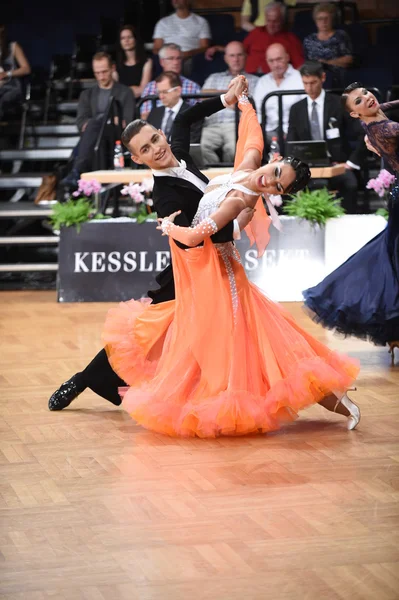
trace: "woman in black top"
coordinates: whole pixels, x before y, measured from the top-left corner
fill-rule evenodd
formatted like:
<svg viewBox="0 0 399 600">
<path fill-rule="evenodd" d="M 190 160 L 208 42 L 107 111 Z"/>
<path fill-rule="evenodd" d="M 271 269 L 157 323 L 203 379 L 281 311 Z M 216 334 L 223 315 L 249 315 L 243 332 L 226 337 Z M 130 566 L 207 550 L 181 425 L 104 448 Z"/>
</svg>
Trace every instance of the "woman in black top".
<svg viewBox="0 0 399 600">
<path fill-rule="evenodd" d="M 139 97 L 146 85 L 150 82 L 152 75 L 152 59 L 148 58 L 143 45 L 136 33 L 135 28 L 131 25 L 123 25 L 120 30 L 119 37 L 120 44 L 118 52 L 117 63 L 117 73 L 119 82 L 131 88 L 135 97 Z"/>
</svg>

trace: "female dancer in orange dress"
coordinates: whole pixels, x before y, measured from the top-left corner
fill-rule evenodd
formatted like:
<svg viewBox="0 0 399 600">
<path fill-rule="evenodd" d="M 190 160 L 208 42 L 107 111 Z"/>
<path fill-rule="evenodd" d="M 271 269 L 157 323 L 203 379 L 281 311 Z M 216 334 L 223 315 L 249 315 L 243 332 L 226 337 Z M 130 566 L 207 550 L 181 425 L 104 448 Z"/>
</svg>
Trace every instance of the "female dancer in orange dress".
<svg viewBox="0 0 399 600">
<path fill-rule="evenodd" d="M 348 417 L 348 428 L 353 430 L 360 418 L 359 408 L 347 398 L 346 391 L 356 378 L 359 368 L 356 361 L 331 351 L 299 327 L 289 313 L 263 295 L 247 278 L 234 244 L 211 244 L 210 235 L 230 221 L 246 206 L 257 208 L 250 232 L 254 237 L 261 253 L 267 245 L 269 220 L 259 199 L 261 193 L 288 193 L 306 185 L 310 175 L 307 166 L 296 159 L 289 158 L 260 167 L 263 148 L 263 136 L 253 108 L 245 97 L 240 97 L 241 116 L 236 161 L 237 167 L 232 174 L 210 181 L 191 228 L 178 227 L 173 224 L 174 214 L 162 221 L 159 227 L 169 236 L 176 288 L 176 300 L 156 305 L 143 301 L 122 303 L 108 314 L 103 337 L 112 367 L 131 387 L 124 393 L 123 406 L 139 424 L 152 430 L 173 436 L 215 437 L 219 435 L 235 435 L 276 430 L 285 422 L 294 420 L 300 410 L 317 402 Z M 187 249 L 176 246 L 174 239 L 186 245 Z"/>
</svg>

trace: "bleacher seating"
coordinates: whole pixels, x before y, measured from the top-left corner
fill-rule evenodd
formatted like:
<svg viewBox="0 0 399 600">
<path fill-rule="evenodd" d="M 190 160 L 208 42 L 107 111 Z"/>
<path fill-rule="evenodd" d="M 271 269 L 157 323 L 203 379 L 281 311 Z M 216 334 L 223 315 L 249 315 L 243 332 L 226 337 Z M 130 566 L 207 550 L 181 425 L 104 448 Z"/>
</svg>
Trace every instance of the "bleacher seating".
<svg viewBox="0 0 399 600">
<path fill-rule="evenodd" d="M 1 163 L 0 184 L 0 248 L 3 256 L 14 257 L 16 262 L 22 263 L 18 248 L 22 245 L 39 250 L 33 255 L 38 257 L 43 249 L 42 257 L 29 267 L 22 264 L 14 265 L 15 270 L 55 270 L 58 237 L 46 230 L 43 223 L 50 213 L 50 207 L 36 206 L 33 202 L 44 175 L 52 173 L 66 165 L 78 140 L 78 134 L 75 122 L 77 100 L 82 89 L 94 83 L 91 68 L 91 58 L 97 50 L 105 50 L 114 55 L 120 22 L 115 18 L 101 17 L 95 27 L 72 38 L 72 26 L 70 30 L 70 45 L 64 42 L 59 48 L 59 53 L 53 55 L 52 65 L 44 83 L 35 86 L 34 100 L 31 96 L 31 78 L 24 83 L 25 102 L 21 108 L 16 108 L 1 125 L 0 159 Z M 355 63 L 345 74 L 345 85 L 358 79 L 367 86 L 381 88 L 382 101 L 391 89 L 393 99 L 399 98 L 399 62 L 397 58 L 399 39 L 397 23 L 382 23 L 378 29 L 373 43 L 367 23 L 356 20 L 340 26 L 349 34 L 354 47 Z M 246 33 L 235 29 L 233 15 L 214 12 L 206 12 L 204 8 L 200 13 L 209 21 L 213 44 L 225 46 L 231 40 L 241 40 Z M 221 53 L 216 53 L 212 61 L 207 61 L 202 53 L 193 57 L 193 69 L 191 78 L 202 85 L 209 74 L 227 69 Z M 316 29 L 312 16 L 313 4 L 305 8 L 298 7 L 290 20 L 293 24 L 292 30 L 302 40 Z M 158 57 L 154 57 L 154 78 L 160 71 Z M 6 262 L 0 268 L 4 272 L 13 265 Z M 375 169 L 375 161 L 370 163 L 370 168 Z M 67 54 L 69 47 L 75 49 Z"/>
<path fill-rule="evenodd" d="M 211 61 L 207 60 L 203 54 L 199 54 L 193 57 L 193 61 L 192 78 L 201 86 L 202 86 L 207 77 L 213 73 L 224 71 L 228 68 L 225 62 L 224 63 L 223 53 L 217 51 Z"/>
<path fill-rule="evenodd" d="M 312 16 L 312 10 L 304 10 L 295 13 L 293 23 L 291 30 L 302 42 L 305 37 L 313 33 L 317 33 L 317 29 Z"/>
<path fill-rule="evenodd" d="M 209 21 L 212 39 L 212 44 L 217 45 L 225 45 L 236 38 L 235 35 L 235 29 L 234 18 L 232 14 L 209 13 L 205 13 L 201 15 Z"/>
</svg>

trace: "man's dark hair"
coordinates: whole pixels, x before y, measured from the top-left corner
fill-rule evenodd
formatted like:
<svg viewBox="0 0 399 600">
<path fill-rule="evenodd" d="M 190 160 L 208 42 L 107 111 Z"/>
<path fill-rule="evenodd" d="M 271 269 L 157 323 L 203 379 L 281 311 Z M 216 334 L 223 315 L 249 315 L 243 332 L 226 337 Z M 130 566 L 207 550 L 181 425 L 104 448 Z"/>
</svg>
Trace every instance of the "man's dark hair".
<svg viewBox="0 0 399 600">
<path fill-rule="evenodd" d="M 347 100 L 350 93 L 351 92 L 356 89 L 365 87 L 362 83 L 358 82 L 353 82 L 345 88 L 344 92 L 342 93 L 341 100 L 342 106 L 344 110 L 348 110 L 347 104 Z"/>
<path fill-rule="evenodd" d="M 175 73 L 171 71 L 165 71 L 158 75 L 158 76 L 155 80 L 156 83 L 159 83 L 167 79 L 169 80 L 171 87 L 173 87 L 182 86 L 182 82 L 181 79 L 178 74 Z"/>
<path fill-rule="evenodd" d="M 317 61 L 306 61 L 299 69 L 301 76 L 313 76 L 317 77 L 321 79 L 325 71 L 321 63 Z"/>
<path fill-rule="evenodd" d="M 156 131 L 158 130 L 146 121 L 141 119 L 136 119 L 127 125 L 122 134 L 121 140 L 125 147 L 130 151 L 129 145 L 133 137 L 134 137 L 141 131 L 144 126 L 149 126 Z"/>
</svg>

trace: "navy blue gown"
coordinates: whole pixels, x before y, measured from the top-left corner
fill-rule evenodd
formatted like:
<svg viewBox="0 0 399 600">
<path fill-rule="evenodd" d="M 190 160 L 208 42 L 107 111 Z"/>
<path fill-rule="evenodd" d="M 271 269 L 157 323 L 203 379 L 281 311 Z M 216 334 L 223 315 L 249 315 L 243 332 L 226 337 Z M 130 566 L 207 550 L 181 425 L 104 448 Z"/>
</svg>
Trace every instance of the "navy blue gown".
<svg viewBox="0 0 399 600">
<path fill-rule="evenodd" d="M 326 327 L 345 335 L 350 335 L 369 340 L 378 345 L 382 345 L 399 340 L 399 187 L 398 180 L 389 197 L 389 217 L 387 227 L 316 286 L 304 291 L 305 305 L 310 311 L 314 320 Z M 395 172 L 399 175 L 399 124 L 388 119 L 367 124 L 362 124 L 372 144 Z M 389 108 L 394 102 L 381 105 L 382 110 Z"/>
</svg>

